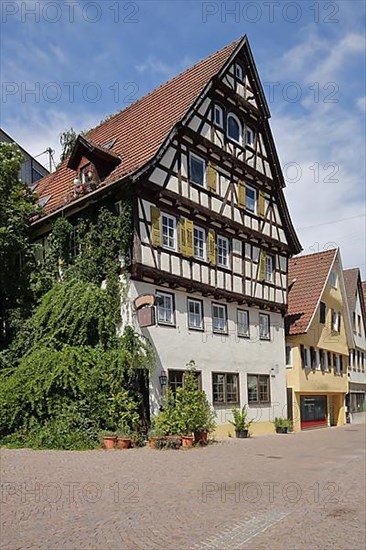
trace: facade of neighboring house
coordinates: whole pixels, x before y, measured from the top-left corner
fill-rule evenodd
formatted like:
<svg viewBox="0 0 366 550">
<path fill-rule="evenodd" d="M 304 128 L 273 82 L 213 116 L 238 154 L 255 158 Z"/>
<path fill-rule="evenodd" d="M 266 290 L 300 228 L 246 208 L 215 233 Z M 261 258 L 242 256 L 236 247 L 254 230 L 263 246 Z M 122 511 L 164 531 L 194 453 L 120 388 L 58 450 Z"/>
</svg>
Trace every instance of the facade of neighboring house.
<svg viewBox="0 0 366 550">
<path fill-rule="evenodd" d="M 344 270 L 344 277 L 347 295 L 348 307 L 350 312 L 352 327 L 352 338 L 353 342 L 349 352 L 349 391 L 347 403 L 351 413 L 354 414 L 365 410 L 366 374 L 366 315 L 365 302 L 359 268 L 350 269 Z"/>
<path fill-rule="evenodd" d="M 348 351 L 352 341 L 352 334 L 340 254 L 338 248 L 328 251 L 296 257 L 290 260 L 288 278 L 289 287 L 288 294 L 288 312 L 286 326 L 286 364 L 288 403 L 288 413 L 294 424 L 294 431 L 316 427 L 342 425 L 346 423 L 346 396 L 348 392 Z"/>
<path fill-rule="evenodd" d="M 123 201 L 127 192 L 132 193 L 134 234 L 131 250 L 132 266 L 127 275 L 128 294 L 123 313 L 124 322 L 132 325 L 151 341 L 156 354 L 156 368 L 151 377 L 149 396 L 152 415 L 159 410 L 164 392 L 163 379 L 174 389 L 184 384 L 184 373 L 188 362 L 195 361 L 201 386 L 217 413 L 218 433 L 225 435 L 233 429 L 229 423 L 232 407 L 248 404 L 253 433 L 273 431 L 272 418 L 286 415 L 285 345 L 284 318 L 287 305 L 287 259 L 301 251 L 284 199 L 284 181 L 269 124 L 270 114 L 247 39 L 243 37 L 190 68 L 78 139 L 71 155 L 53 174 L 38 183 L 37 190 L 44 205 L 45 215 L 33 224 L 34 238 L 40 242 L 45 238 L 55 217 L 62 215 L 71 220 L 84 208 L 97 208 L 105 201 Z M 88 186 L 88 178 L 95 185 Z"/>
<path fill-rule="evenodd" d="M 7 143 L 16 143 L 24 157 L 24 160 L 20 170 L 19 176 L 21 180 L 25 183 L 29 185 L 33 185 L 42 178 L 48 175 L 49 171 L 26 151 L 16 142 L 4 131 L 0 127 L 0 143 L 4 142 Z"/>
</svg>

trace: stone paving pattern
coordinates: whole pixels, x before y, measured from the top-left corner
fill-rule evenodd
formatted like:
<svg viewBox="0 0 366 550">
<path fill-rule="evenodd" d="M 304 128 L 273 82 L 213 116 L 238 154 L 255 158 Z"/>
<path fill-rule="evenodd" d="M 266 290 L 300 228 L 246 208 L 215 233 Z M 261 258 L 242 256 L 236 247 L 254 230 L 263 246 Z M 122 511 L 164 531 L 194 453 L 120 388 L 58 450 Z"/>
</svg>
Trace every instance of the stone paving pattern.
<svg viewBox="0 0 366 550">
<path fill-rule="evenodd" d="M 101 549 L 124 550 L 240 549 L 261 550 L 269 549 L 356 550 L 365 548 L 365 424 L 295 434 L 263 436 L 244 440 L 229 440 L 202 448 L 185 451 L 159 451 L 146 448 L 123 451 L 89 451 L 85 452 L 14 450 L 2 449 L 1 454 L 1 548 L 5 550 L 28 549 L 57 550 Z"/>
</svg>

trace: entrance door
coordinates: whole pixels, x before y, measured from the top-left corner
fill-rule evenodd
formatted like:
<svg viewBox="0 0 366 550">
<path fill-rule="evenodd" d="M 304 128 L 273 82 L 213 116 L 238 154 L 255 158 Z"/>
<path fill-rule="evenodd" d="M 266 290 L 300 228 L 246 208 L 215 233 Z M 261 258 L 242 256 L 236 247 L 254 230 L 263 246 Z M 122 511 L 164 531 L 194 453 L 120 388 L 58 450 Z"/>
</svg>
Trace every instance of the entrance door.
<svg viewBox="0 0 366 550">
<path fill-rule="evenodd" d="M 301 396 L 300 399 L 301 425 L 302 429 L 310 428 L 320 426 L 327 426 L 327 400 L 326 396 Z"/>
</svg>

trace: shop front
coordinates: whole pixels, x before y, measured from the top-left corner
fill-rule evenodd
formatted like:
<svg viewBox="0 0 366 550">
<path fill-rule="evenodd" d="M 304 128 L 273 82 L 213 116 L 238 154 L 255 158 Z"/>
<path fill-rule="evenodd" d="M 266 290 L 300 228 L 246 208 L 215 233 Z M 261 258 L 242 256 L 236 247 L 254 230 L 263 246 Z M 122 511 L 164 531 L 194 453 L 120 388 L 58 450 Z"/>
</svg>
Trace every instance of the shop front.
<svg viewBox="0 0 366 550">
<path fill-rule="evenodd" d="M 301 429 L 313 428 L 315 427 L 328 426 L 328 418 L 327 395 L 312 395 L 310 396 L 300 396 L 300 419 Z"/>
</svg>

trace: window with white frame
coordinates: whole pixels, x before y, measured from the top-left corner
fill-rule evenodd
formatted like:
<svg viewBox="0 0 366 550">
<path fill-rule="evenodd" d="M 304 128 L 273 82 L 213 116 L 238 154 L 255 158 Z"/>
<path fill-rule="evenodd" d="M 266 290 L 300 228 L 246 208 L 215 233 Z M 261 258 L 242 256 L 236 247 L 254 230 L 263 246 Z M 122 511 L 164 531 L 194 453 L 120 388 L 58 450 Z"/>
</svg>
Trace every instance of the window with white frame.
<svg viewBox="0 0 366 550">
<path fill-rule="evenodd" d="M 331 318 L 332 322 L 332 330 L 336 332 L 340 332 L 340 314 L 339 312 L 332 309 L 332 314 Z"/>
<path fill-rule="evenodd" d="M 259 316 L 259 338 L 262 340 L 269 340 L 270 338 L 270 317 L 268 314 L 264 314 L 260 313 Z"/>
<path fill-rule="evenodd" d="M 194 257 L 197 259 L 206 260 L 206 233 L 204 229 L 196 226 L 194 226 Z"/>
<path fill-rule="evenodd" d="M 274 261 L 273 256 L 272 256 L 268 254 L 266 255 L 265 264 L 265 280 L 268 282 L 272 282 L 273 278 L 273 267 Z"/>
<path fill-rule="evenodd" d="M 253 147 L 254 145 L 254 134 L 253 130 L 247 127 L 246 132 L 246 144 L 249 146 Z"/>
<path fill-rule="evenodd" d="M 335 270 L 332 270 L 330 276 L 330 283 L 332 287 L 337 288 L 337 274 Z"/>
<path fill-rule="evenodd" d="M 242 127 L 239 119 L 232 113 L 230 113 L 227 118 L 227 136 L 233 141 L 239 144 L 243 143 L 242 142 Z"/>
<path fill-rule="evenodd" d="M 317 370 L 321 370 L 320 349 L 315 349 L 315 369 Z"/>
<path fill-rule="evenodd" d="M 206 162 L 204 159 L 193 153 L 190 153 L 189 158 L 189 172 L 190 182 L 194 183 L 204 188 L 206 184 Z"/>
<path fill-rule="evenodd" d="M 323 354 L 324 370 L 325 372 L 329 372 L 329 363 L 328 352 L 324 350 L 323 349 Z"/>
<path fill-rule="evenodd" d="M 256 190 L 250 186 L 246 185 L 245 190 L 245 208 L 249 211 L 255 214 L 256 214 L 257 196 Z"/>
<path fill-rule="evenodd" d="M 174 307 L 174 294 L 158 291 L 156 292 L 157 300 L 157 318 L 158 324 L 175 325 Z"/>
<path fill-rule="evenodd" d="M 213 303 L 212 306 L 212 318 L 213 332 L 227 333 L 227 313 L 225 305 Z"/>
<path fill-rule="evenodd" d="M 169 249 L 176 250 L 176 218 L 167 214 L 162 213 L 161 217 L 162 229 L 162 246 Z"/>
<path fill-rule="evenodd" d="M 220 106 L 216 104 L 214 106 L 214 121 L 215 125 L 221 128 L 223 128 L 224 119 L 224 115 L 223 108 Z"/>
<path fill-rule="evenodd" d="M 242 310 L 238 309 L 237 312 L 237 332 L 238 336 L 242 337 L 249 338 L 250 334 L 249 333 L 249 312 L 245 310 Z"/>
<path fill-rule="evenodd" d="M 335 356 L 335 371 L 337 375 L 340 375 L 341 373 L 341 364 L 340 357 L 337 353 Z"/>
<path fill-rule="evenodd" d="M 188 298 L 188 327 L 192 329 L 203 330 L 203 313 L 202 302 L 196 299 L 192 299 Z"/>
<path fill-rule="evenodd" d="M 229 240 L 225 237 L 221 236 L 217 236 L 217 264 L 220 266 L 224 267 L 228 267 L 229 265 Z"/>
<path fill-rule="evenodd" d="M 305 368 L 311 368 L 311 353 L 310 348 L 305 348 L 304 353 L 305 351 Z"/>
</svg>

